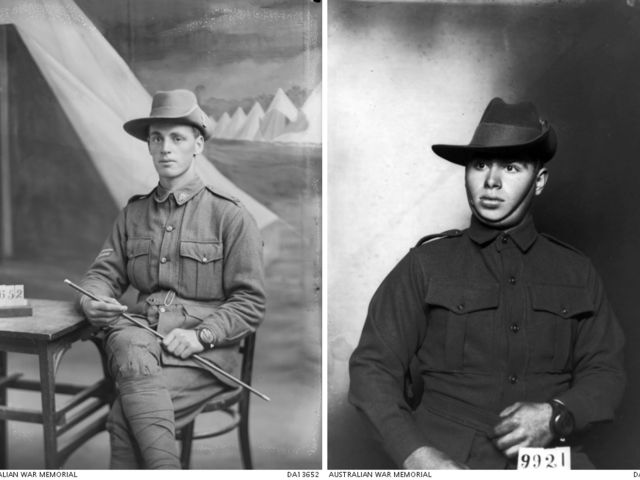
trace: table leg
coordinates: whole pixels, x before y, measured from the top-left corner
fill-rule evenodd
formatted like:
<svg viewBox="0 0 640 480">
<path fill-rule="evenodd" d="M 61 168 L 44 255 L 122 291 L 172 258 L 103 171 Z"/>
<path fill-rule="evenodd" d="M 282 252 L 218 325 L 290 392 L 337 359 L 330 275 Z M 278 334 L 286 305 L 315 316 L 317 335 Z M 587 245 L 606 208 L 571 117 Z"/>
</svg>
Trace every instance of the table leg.
<svg viewBox="0 0 640 480">
<path fill-rule="evenodd" d="M 58 468 L 57 461 L 57 444 L 56 421 L 55 394 L 55 361 L 54 357 L 55 349 L 52 345 L 47 345 L 39 354 L 39 364 L 41 387 L 44 443 L 45 469 L 53 469 Z"/>
<path fill-rule="evenodd" d="M 7 422 L 3 420 L 0 420 L 0 469 L 6 469 L 8 466 L 8 449 L 7 426 Z M 0 378 L 6 377 L 7 372 L 7 353 L 4 351 L 0 351 Z M 7 405 L 7 390 L 6 385 L 0 388 L 0 405 Z"/>
</svg>

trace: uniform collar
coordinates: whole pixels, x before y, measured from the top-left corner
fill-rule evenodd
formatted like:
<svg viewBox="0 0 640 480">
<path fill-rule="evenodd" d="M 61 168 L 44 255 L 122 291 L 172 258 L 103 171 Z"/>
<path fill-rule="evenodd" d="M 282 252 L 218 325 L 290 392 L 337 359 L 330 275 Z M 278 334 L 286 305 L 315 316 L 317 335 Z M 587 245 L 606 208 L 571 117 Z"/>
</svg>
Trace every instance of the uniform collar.
<svg viewBox="0 0 640 480">
<path fill-rule="evenodd" d="M 527 251 L 533 244 L 537 238 L 538 233 L 530 213 L 519 225 L 506 231 L 491 228 L 482 223 L 474 216 L 472 218 L 469 233 L 470 238 L 476 243 L 482 246 L 486 246 L 499 236 L 506 236 L 512 238 L 515 244 L 523 251 Z"/>
<path fill-rule="evenodd" d="M 161 203 L 166 201 L 172 193 L 178 205 L 182 205 L 187 202 L 203 189 L 205 185 L 197 175 L 196 177 L 178 189 L 174 190 L 169 190 L 165 188 L 160 184 L 156 187 L 154 198 L 156 202 Z"/>
</svg>

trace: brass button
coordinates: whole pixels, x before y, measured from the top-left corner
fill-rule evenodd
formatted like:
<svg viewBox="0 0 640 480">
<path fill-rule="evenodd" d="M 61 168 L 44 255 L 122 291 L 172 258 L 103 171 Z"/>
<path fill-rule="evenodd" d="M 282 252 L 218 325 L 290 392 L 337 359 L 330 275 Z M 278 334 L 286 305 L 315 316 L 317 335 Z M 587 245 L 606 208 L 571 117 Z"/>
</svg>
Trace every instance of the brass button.
<svg viewBox="0 0 640 480">
<path fill-rule="evenodd" d="M 516 278 L 512 276 L 512 277 L 509 278 L 509 282 L 511 285 L 515 285 L 516 283 Z"/>
<path fill-rule="evenodd" d="M 174 230 L 174 227 L 170 225 L 166 227 L 166 231 L 171 232 Z"/>
<path fill-rule="evenodd" d="M 166 257 L 162 257 L 160 261 L 163 265 L 164 264 L 168 261 Z"/>
<path fill-rule="evenodd" d="M 159 310 L 160 313 L 164 313 L 166 312 L 166 308 L 164 307 L 160 307 Z"/>
<path fill-rule="evenodd" d="M 207 262 L 207 257 L 203 257 L 202 260 L 202 262 Z"/>
<path fill-rule="evenodd" d="M 518 381 L 518 376 L 514 374 L 509 377 L 509 382 L 512 384 L 516 384 Z"/>
<path fill-rule="evenodd" d="M 510 328 L 513 333 L 517 333 L 521 330 L 520 329 L 519 325 L 514 323 L 515 324 L 512 324 Z"/>
<path fill-rule="evenodd" d="M 509 236 L 505 234 L 505 235 L 502 236 L 501 240 L 503 244 L 506 244 L 508 242 L 509 238 Z"/>
</svg>

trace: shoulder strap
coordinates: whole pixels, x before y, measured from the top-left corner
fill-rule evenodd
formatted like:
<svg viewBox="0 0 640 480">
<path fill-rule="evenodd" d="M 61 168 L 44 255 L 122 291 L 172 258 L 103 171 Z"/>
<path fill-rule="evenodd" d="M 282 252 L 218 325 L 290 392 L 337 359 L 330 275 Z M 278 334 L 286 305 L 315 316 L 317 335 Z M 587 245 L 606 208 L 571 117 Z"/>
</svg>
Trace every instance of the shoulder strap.
<svg viewBox="0 0 640 480">
<path fill-rule="evenodd" d="M 210 185 L 206 185 L 206 189 L 216 196 L 227 200 L 237 205 L 241 204 L 240 203 L 240 200 L 233 196 L 219 191 L 212 186 Z"/>
<path fill-rule="evenodd" d="M 129 204 L 138 200 L 141 199 L 148 197 L 151 193 L 150 191 L 149 193 L 133 195 L 127 202 L 127 204 Z"/>
<path fill-rule="evenodd" d="M 583 252 L 573 246 L 562 241 L 548 234 L 544 233 L 539 233 L 543 236 L 552 242 L 564 247 L 577 253 L 583 256 L 585 255 Z"/>
<path fill-rule="evenodd" d="M 461 235 L 462 231 L 457 229 L 453 229 L 440 233 L 427 235 L 423 237 L 416 243 L 415 247 L 418 247 L 432 240 L 439 238 L 452 237 L 456 237 Z"/>
</svg>

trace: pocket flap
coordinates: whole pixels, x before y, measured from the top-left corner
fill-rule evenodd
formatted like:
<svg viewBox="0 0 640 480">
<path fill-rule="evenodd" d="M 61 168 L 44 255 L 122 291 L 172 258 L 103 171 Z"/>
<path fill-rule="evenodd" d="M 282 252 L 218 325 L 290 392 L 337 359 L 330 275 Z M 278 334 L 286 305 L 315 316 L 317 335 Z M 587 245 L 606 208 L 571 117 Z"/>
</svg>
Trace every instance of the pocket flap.
<svg viewBox="0 0 640 480">
<path fill-rule="evenodd" d="M 533 310 L 550 312 L 564 318 L 568 318 L 587 315 L 593 313 L 594 309 L 593 303 L 585 291 L 583 287 L 579 287 L 563 285 L 530 285 L 529 287 L 531 294 L 532 306 Z"/>
<path fill-rule="evenodd" d="M 426 300 L 426 304 L 440 306 L 458 314 L 463 314 L 475 311 L 497 308 L 499 300 L 499 294 L 497 285 L 493 286 L 480 287 L 465 285 L 457 285 L 432 281 L 429 285 Z"/>
<path fill-rule="evenodd" d="M 182 241 L 180 245 L 180 255 L 197 261 L 201 263 L 208 263 L 222 258 L 223 254 L 222 242 L 198 242 Z"/>
<path fill-rule="evenodd" d="M 147 238 L 130 238 L 127 243 L 127 256 L 130 258 L 136 257 L 141 255 L 145 255 L 149 254 L 150 249 L 151 239 Z"/>
<path fill-rule="evenodd" d="M 214 312 L 214 307 L 208 306 L 200 306 L 187 304 L 183 304 L 182 306 L 185 312 L 188 316 L 193 317 L 201 321 L 203 321 Z"/>
</svg>

